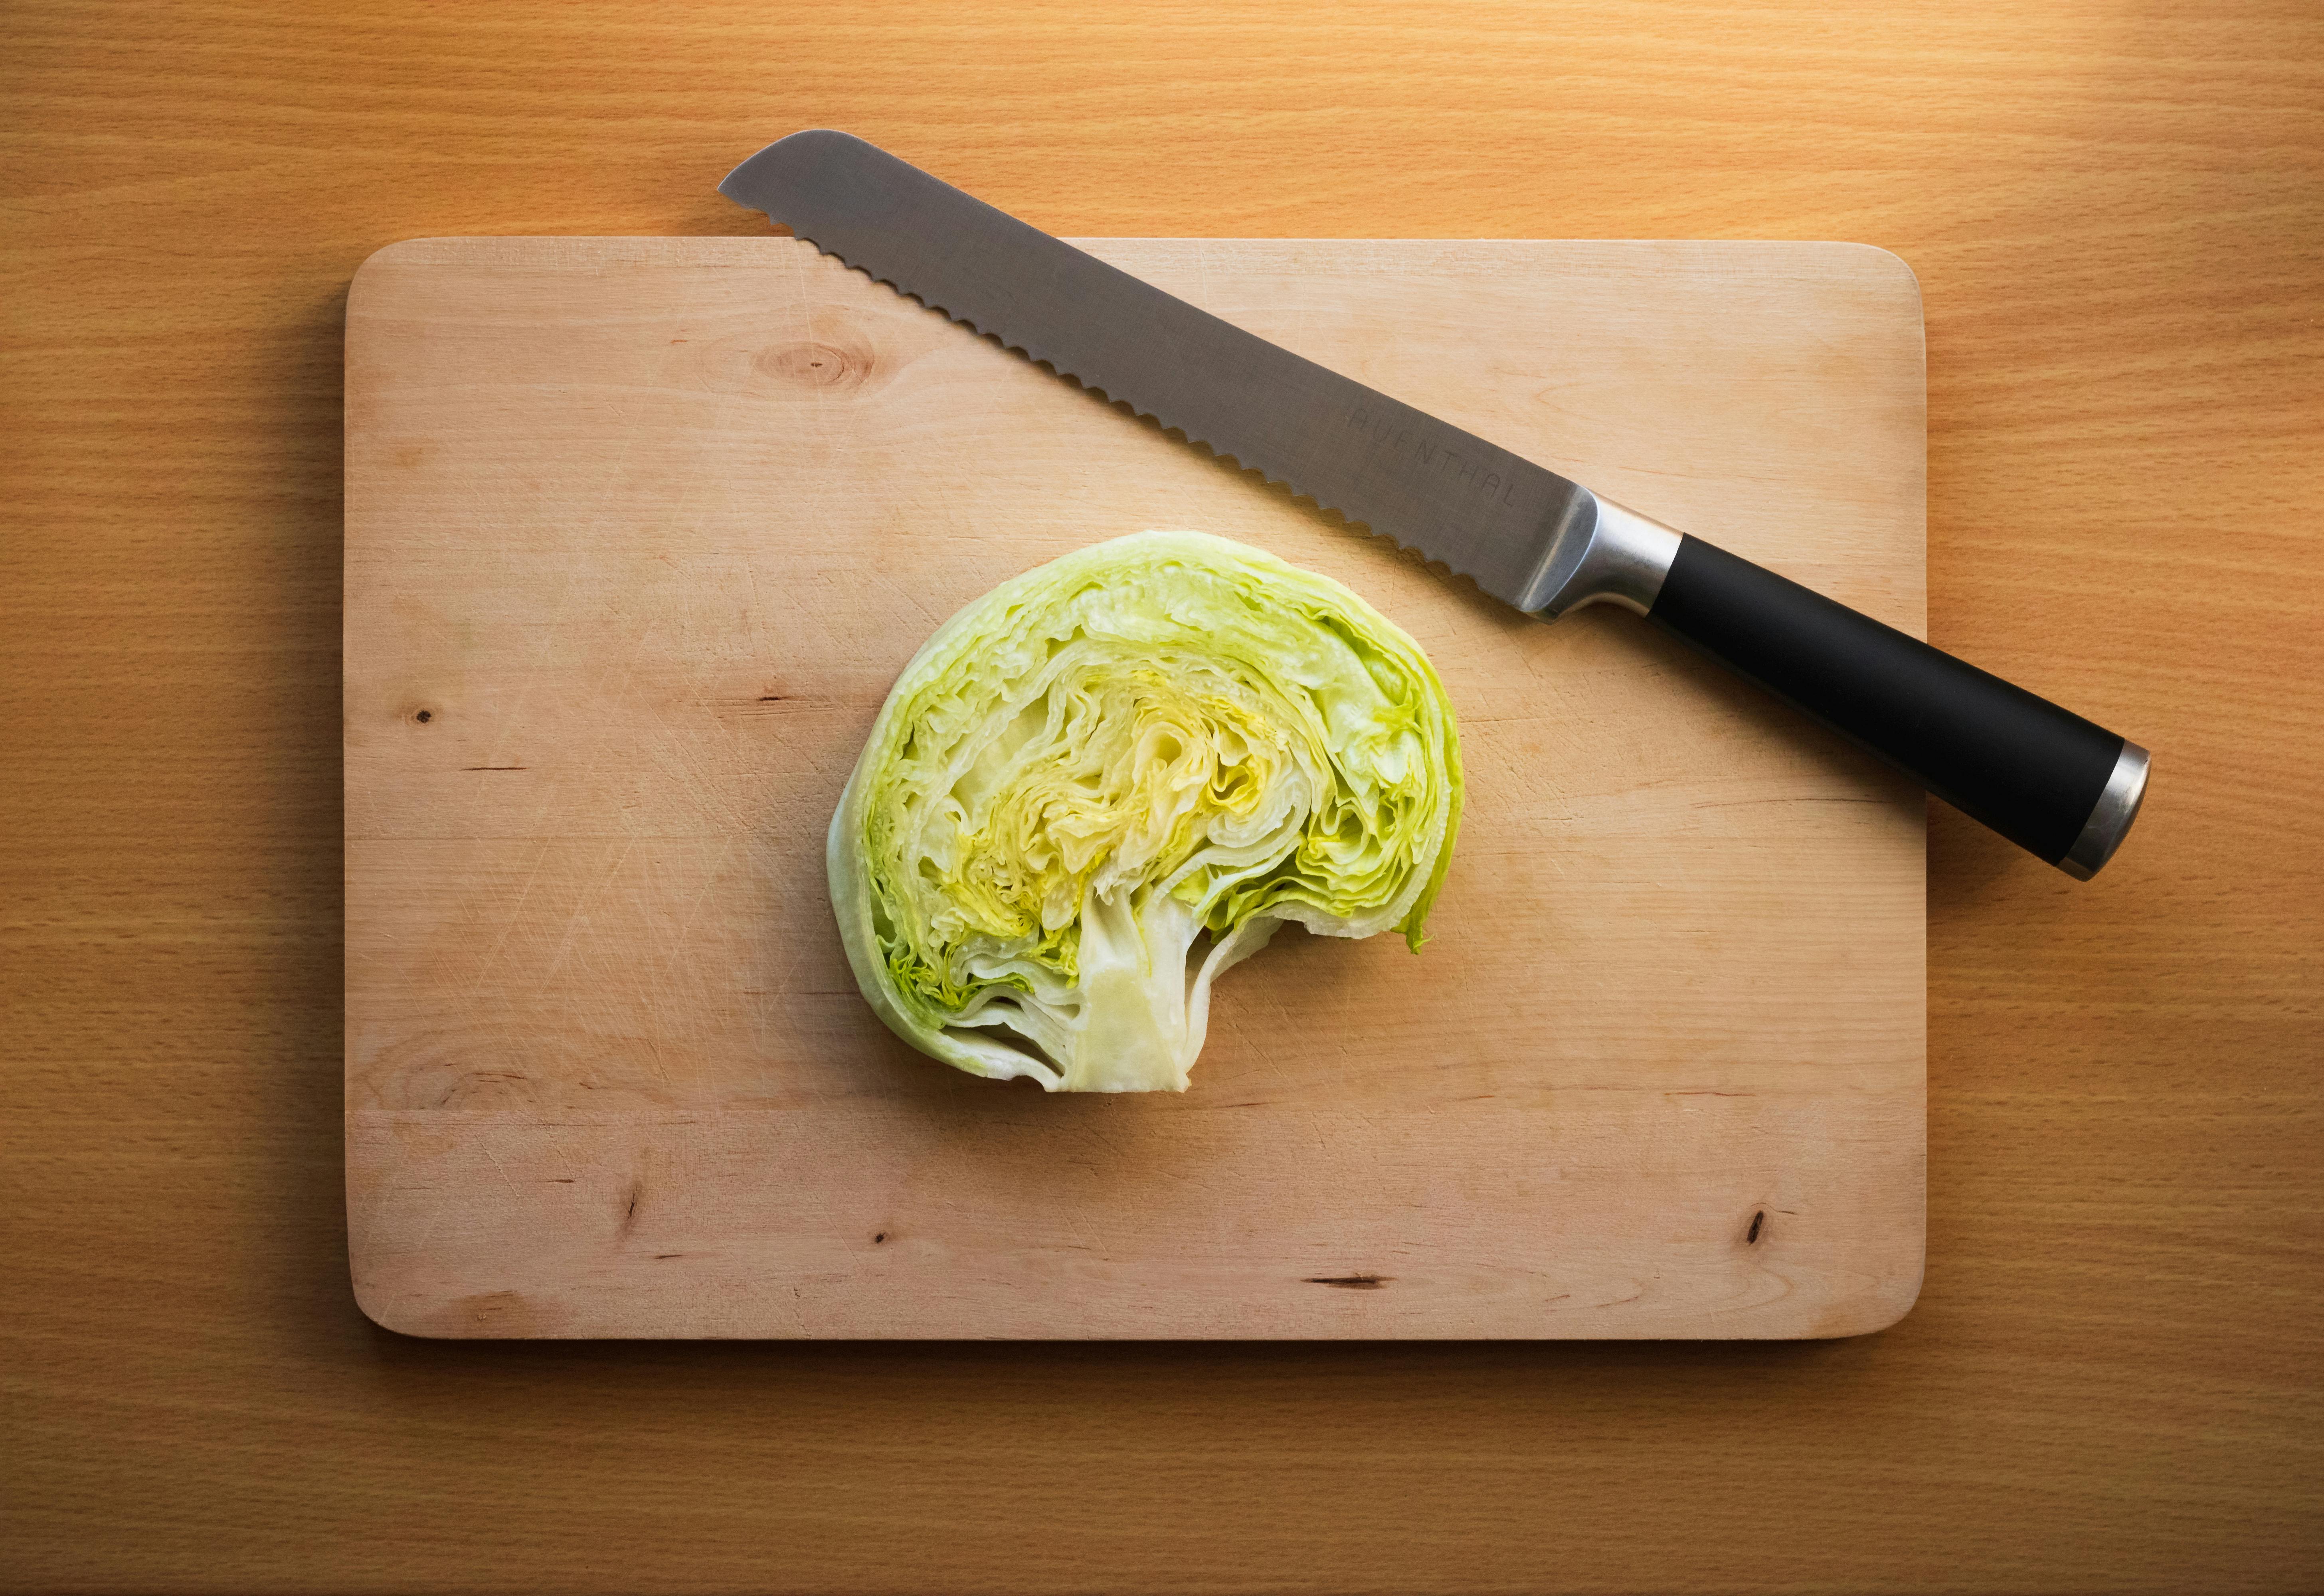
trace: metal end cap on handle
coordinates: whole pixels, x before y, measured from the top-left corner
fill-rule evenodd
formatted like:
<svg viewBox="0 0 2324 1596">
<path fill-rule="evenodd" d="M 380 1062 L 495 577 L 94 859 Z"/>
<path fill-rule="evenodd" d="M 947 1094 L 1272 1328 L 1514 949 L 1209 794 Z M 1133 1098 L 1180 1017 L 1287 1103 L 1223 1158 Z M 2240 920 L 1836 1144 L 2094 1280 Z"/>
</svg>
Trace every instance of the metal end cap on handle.
<svg viewBox="0 0 2324 1596">
<path fill-rule="evenodd" d="M 2057 866 L 2078 881 L 2088 881 L 2112 858 L 2138 814 L 2146 788 L 2150 761 L 2149 751 L 2126 739 L 2113 769 L 2079 837 Z"/>
</svg>

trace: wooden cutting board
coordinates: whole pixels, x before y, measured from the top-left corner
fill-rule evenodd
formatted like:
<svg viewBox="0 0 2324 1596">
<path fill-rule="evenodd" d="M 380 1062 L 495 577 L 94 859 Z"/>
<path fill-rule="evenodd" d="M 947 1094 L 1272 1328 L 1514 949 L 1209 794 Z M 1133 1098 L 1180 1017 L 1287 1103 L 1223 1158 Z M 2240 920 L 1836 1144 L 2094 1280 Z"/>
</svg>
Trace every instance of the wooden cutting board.
<svg viewBox="0 0 2324 1596">
<path fill-rule="evenodd" d="M 1540 626 L 788 239 L 419 240 L 373 256 L 348 298 L 345 661 L 347 1198 L 355 1288 L 366 1313 L 397 1331 L 451 1336 L 1561 1337 L 1836 1335 L 1884 1327 L 1911 1305 L 1922 1277 L 1924 1145 L 1923 799 L 1911 787 L 1617 611 Z M 1347 582 L 1416 636 L 1460 711 L 1469 793 L 1459 851 L 1424 950 L 1286 935 L 1222 980 L 1193 1090 L 1182 1096 L 1068 1097 L 954 1074 L 890 1039 L 853 991 L 825 899 L 822 839 L 833 803 L 894 674 L 945 616 L 1004 579 L 1084 543 L 1157 526 L 1240 537 Z M 1917 285 L 1885 252 L 1823 243 L 1100 240 L 1087 248 L 1202 306 L 1921 635 L 1924 619 L 1924 381 Z"/>
</svg>

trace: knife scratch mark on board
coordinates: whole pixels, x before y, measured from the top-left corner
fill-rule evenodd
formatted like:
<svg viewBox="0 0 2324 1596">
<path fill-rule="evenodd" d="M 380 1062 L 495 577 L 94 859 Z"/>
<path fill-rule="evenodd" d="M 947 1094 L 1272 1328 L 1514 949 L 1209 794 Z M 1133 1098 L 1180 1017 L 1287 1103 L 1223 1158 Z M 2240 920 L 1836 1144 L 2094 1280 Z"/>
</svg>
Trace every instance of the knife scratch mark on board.
<svg viewBox="0 0 2324 1596">
<path fill-rule="evenodd" d="M 481 1147 L 486 1159 L 491 1162 L 512 1197 L 518 1195 L 516 1187 L 500 1160 L 488 1144 Z"/>
</svg>

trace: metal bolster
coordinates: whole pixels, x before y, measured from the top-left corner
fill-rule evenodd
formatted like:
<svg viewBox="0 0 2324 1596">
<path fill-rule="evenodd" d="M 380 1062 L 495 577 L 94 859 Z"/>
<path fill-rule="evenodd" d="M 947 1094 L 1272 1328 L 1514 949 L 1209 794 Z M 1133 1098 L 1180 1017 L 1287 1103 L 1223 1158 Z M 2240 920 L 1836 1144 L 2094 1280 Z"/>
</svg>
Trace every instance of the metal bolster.
<svg viewBox="0 0 2324 1596">
<path fill-rule="evenodd" d="M 1554 550 L 1548 577 L 1555 585 L 1545 599 L 1522 606 L 1545 619 L 1554 620 L 1574 609 L 1600 601 L 1613 602 L 1644 616 L 1650 611 L 1679 549 L 1682 535 L 1655 520 L 1594 495 L 1595 517 L 1578 558 L 1570 564 Z M 1556 580 L 1560 568 L 1565 568 L 1563 581 Z"/>
</svg>

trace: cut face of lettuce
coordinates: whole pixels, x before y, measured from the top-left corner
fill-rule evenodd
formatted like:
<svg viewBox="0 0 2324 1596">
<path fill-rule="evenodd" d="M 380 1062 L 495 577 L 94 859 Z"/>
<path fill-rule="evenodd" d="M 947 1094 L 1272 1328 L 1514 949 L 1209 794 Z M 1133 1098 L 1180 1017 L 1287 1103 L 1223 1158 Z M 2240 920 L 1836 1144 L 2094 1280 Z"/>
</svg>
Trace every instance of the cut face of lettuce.
<svg viewBox="0 0 2324 1596">
<path fill-rule="evenodd" d="M 862 994 L 890 1028 L 918 1050 L 978 1076 L 1032 1076 L 1049 1090 L 1183 1090 L 1204 1039 L 1212 981 L 1291 921 L 1323 935 L 1360 938 L 1395 928 L 1418 950 L 1422 923 L 1448 867 L 1460 812 L 1461 777 L 1453 717 L 1442 684 L 1414 640 L 1343 586 L 1241 545 L 1191 532 L 1148 532 L 1083 549 L 1005 583 L 949 619 L 895 683 L 844 792 L 828 837 L 829 889 L 850 961 Z"/>
</svg>

